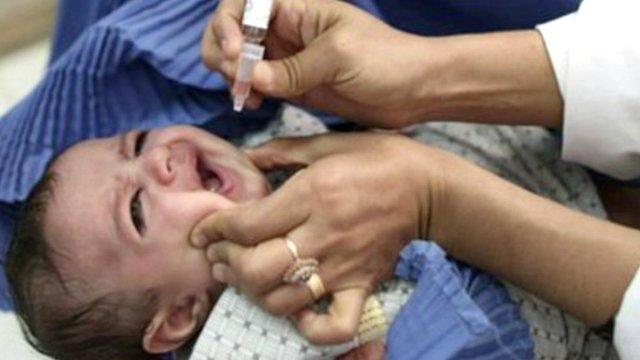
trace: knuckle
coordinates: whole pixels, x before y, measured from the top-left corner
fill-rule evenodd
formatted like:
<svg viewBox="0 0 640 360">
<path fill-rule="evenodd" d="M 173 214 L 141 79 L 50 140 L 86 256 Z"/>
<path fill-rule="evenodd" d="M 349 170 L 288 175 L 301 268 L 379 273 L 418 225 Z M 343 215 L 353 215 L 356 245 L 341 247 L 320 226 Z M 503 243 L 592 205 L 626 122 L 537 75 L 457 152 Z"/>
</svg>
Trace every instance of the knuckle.
<svg viewBox="0 0 640 360">
<path fill-rule="evenodd" d="M 219 6 L 218 10 L 211 16 L 209 23 L 209 27 L 214 35 L 216 35 L 220 34 L 223 29 L 224 16 L 223 6 Z"/>
<path fill-rule="evenodd" d="M 345 199 L 349 187 L 347 181 L 349 181 L 341 172 L 324 172 L 325 176 L 315 177 L 311 180 L 310 189 L 313 196 L 319 207 L 328 211 L 332 211 L 335 216 L 330 217 L 334 220 L 338 220 L 342 216 L 346 206 Z"/>
<path fill-rule="evenodd" d="M 343 189 L 347 179 L 344 173 L 340 171 L 331 171 L 329 172 L 323 172 L 322 176 L 317 176 L 312 179 L 312 190 L 323 199 L 327 197 L 332 197 L 332 195 L 339 192 Z"/>
<path fill-rule="evenodd" d="M 331 54 L 340 58 L 347 58 L 350 56 L 352 48 L 351 44 L 352 42 L 351 36 L 348 33 L 339 31 L 332 34 L 329 39 L 329 46 Z"/>
<path fill-rule="evenodd" d="M 287 83 L 286 85 L 292 95 L 297 95 L 301 93 L 303 88 L 303 79 L 302 75 L 299 55 L 296 54 L 290 57 L 283 59 L 282 63 L 286 73 Z"/>
</svg>

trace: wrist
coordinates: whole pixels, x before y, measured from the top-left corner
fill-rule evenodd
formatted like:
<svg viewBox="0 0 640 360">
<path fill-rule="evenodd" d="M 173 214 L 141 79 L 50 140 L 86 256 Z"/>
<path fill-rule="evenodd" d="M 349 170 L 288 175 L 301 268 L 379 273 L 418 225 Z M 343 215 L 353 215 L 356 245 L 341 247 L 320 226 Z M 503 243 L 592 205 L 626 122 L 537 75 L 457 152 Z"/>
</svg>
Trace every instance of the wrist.
<svg viewBox="0 0 640 360">
<path fill-rule="evenodd" d="M 416 143 L 415 157 L 409 161 L 411 165 L 411 173 L 417 175 L 411 180 L 418 196 L 420 213 L 418 237 L 435 241 L 441 246 L 446 247 L 445 242 L 451 238 L 450 229 L 456 226 L 457 218 L 451 217 L 456 206 L 450 202 L 458 198 L 459 186 L 465 184 L 456 181 L 455 177 L 464 174 L 466 161 L 454 154 L 435 148 Z"/>
<path fill-rule="evenodd" d="M 414 47 L 419 50 L 414 52 L 415 60 L 412 73 L 412 81 L 409 93 L 412 107 L 411 123 L 420 123 L 426 121 L 451 118 L 453 108 L 452 104 L 457 100 L 451 82 L 451 76 L 455 73 L 453 56 L 447 47 L 445 38 L 429 37 L 419 37 Z"/>
<path fill-rule="evenodd" d="M 421 54 L 423 65 L 415 93 L 416 101 L 421 105 L 416 117 L 417 121 L 434 120 L 443 120 L 466 121 L 523 125 L 530 124 L 555 127 L 561 124 L 563 105 L 556 79 L 542 39 L 538 32 L 532 30 L 473 35 L 462 35 L 431 38 L 424 38 Z"/>
</svg>

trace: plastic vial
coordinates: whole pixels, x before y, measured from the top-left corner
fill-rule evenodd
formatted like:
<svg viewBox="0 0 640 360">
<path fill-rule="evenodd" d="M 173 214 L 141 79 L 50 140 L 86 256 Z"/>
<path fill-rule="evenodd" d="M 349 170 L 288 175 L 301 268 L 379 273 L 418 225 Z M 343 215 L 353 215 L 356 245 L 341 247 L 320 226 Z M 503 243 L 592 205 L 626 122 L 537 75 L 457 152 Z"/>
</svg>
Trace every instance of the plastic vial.
<svg viewBox="0 0 640 360">
<path fill-rule="evenodd" d="M 263 59 L 265 48 L 261 44 L 266 35 L 270 18 L 273 0 L 246 0 L 242 23 L 243 41 L 238 68 L 236 74 L 235 81 L 232 90 L 234 111 L 238 112 L 242 111 L 246 100 L 249 96 L 251 91 L 251 81 L 254 67 L 257 62 Z"/>
</svg>

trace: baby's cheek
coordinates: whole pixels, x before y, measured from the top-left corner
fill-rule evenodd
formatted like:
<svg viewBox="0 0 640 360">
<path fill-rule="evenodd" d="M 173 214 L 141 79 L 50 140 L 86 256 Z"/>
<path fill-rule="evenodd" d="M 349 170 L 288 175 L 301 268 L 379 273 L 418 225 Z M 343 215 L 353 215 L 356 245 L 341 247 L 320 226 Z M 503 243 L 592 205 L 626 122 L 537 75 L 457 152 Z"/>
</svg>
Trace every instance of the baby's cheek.
<svg viewBox="0 0 640 360">
<path fill-rule="evenodd" d="M 189 248 L 184 252 L 184 256 L 180 264 L 180 271 L 179 280 L 192 289 L 204 290 L 210 288 L 214 285 L 214 280 L 211 274 L 211 265 L 206 259 L 204 249 Z"/>
<path fill-rule="evenodd" d="M 193 247 L 189 240 L 189 236 L 194 227 L 203 219 L 223 209 L 227 209 L 236 205 L 219 194 L 204 192 L 199 192 L 172 194 L 161 201 L 156 209 L 155 226 L 153 231 L 157 236 L 158 241 L 162 246 L 170 248 L 172 252 L 181 254 L 191 266 L 201 269 L 208 263 L 203 250 Z"/>
<path fill-rule="evenodd" d="M 166 282 L 167 276 L 166 272 L 170 267 L 167 263 L 166 258 L 158 251 L 151 249 L 145 249 L 144 253 L 140 255 L 130 257 L 123 263 L 119 269 L 119 277 L 121 281 L 137 288 L 147 289 L 160 286 Z"/>
<path fill-rule="evenodd" d="M 155 214 L 154 219 L 158 228 L 160 236 L 165 237 L 170 234 L 173 241 L 175 241 L 179 238 L 185 240 L 198 219 L 203 210 L 199 210 L 202 206 L 195 202 L 180 196 L 167 196 L 158 202 L 154 210 Z"/>
</svg>

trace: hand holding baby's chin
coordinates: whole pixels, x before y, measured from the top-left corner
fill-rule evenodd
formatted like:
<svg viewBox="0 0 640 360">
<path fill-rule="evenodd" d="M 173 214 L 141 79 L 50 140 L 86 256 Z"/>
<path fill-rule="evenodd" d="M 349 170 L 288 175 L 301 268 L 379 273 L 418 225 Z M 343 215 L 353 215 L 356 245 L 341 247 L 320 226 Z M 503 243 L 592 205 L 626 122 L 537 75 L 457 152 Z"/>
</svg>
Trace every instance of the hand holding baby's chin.
<svg viewBox="0 0 640 360">
<path fill-rule="evenodd" d="M 200 222 L 191 234 L 194 245 L 205 248 L 216 278 L 231 285 L 252 296 L 267 310 L 277 315 L 295 315 L 299 330 L 313 342 L 323 344 L 337 343 L 353 339 L 367 298 L 379 283 L 392 277 L 399 252 L 411 239 L 428 237 L 432 193 L 438 193 L 441 186 L 438 175 L 448 160 L 442 153 L 401 136 L 369 133 L 365 134 L 334 134 L 302 139 L 278 139 L 250 152 L 253 160 L 263 171 L 302 165 L 306 167 L 294 175 L 279 189 L 268 197 L 211 215 Z M 331 294 L 332 302 L 327 314 L 319 314 L 306 308 L 325 294 Z M 299 264 L 300 280 L 287 283 L 285 274 Z"/>
</svg>

